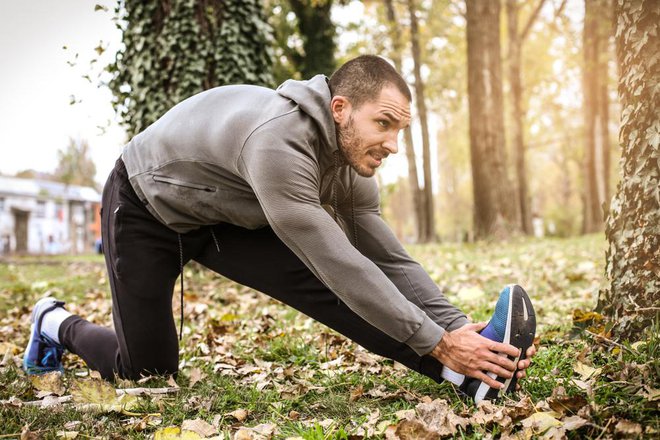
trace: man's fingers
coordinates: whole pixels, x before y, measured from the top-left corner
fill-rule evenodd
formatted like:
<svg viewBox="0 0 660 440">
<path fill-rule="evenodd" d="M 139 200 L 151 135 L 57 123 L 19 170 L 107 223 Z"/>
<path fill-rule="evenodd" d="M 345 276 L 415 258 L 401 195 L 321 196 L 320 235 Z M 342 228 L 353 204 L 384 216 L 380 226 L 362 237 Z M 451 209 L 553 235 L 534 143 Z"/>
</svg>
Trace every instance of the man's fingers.
<svg viewBox="0 0 660 440">
<path fill-rule="evenodd" d="M 531 362 L 529 359 L 525 359 L 518 362 L 518 369 L 524 370 L 530 366 Z"/>
<path fill-rule="evenodd" d="M 516 364 L 505 356 L 500 355 L 489 351 L 485 357 L 485 360 L 490 363 L 495 364 L 511 372 L 516 371 Z"/>
<path fill-rule="evenodd" d="M 491 372 L 501 377 L 510 378 L 514 375 L 512 370 L 508 370 L 494 363 L 486 362 L 481 369 L 486 371 Z"/>
<path fill-rule="evenodd" d="M 491 341 L 490 340 L 489 350 L 496 352 L 504 353 L 509 356 L 516 357 L 520 354 L 520 350 L 512 345 Z"/>
<path fill-rule="evenodd" d="M 483 382 L 484 382 L 493 388 L 500 389 L 502 388 L 503 384 L 490 376 L 480 371 L 473 377 L 475 377 Z"/>
<path fill-rule="evenodd" d="M 526 354 L 527 358 L 531 358 L 536 355 L 536 347 L 533 345 L 531 345 L 527 350 Z"/>
<path fill-rule="evenodd" d="M 526 377 L 526 372 L 523 370 L 516 372 L 516 375 L 518 379 L 522 379 Z"/>
</svg>

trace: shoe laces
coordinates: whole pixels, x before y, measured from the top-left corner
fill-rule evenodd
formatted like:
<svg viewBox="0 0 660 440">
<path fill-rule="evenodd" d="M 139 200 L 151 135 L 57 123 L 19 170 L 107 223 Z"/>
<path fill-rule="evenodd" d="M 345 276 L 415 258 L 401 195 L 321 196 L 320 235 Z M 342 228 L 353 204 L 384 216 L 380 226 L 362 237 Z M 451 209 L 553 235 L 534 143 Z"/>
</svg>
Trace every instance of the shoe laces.
<svg viewBox="0 0 660 440">
<path fill-rule="evenodd" d="M 64 349 L 61 345 L 42 335 L 41 340 L 42 344 L 41 350 L 40 363 L 42 367 L 53 368 L 59 368 L 61 361 L 63 355 Z"/>
</svg>

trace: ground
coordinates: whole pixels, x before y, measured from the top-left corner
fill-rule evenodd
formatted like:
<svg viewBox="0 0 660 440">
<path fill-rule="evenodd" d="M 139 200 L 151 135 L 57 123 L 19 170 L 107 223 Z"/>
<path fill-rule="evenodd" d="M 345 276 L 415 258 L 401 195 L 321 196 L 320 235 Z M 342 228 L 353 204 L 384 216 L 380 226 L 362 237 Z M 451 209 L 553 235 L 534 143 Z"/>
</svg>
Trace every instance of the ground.
<svg viewBox="0 0 660 440">
<path fill-rule="evenodd" d="M 348 439 L 371 438 L 407 439 L 428 438 L 653 438 L 658 436 L 660 391 L 658 324 L 642 338 L 644 342 L 621 344 L 610 339 L 605 322 L 593 311 L 603 280 L 605 239 L 600 235 L 569 239 L 521 239 L 506 244 L 442 245 L 410 246 L 409 251 L 429 272 L 441 289 L 474 320 L 488 320 L 501 287 L 514 281 L 526 287 L 536 307 L 538 354 L 520 393 L 496 403 L 476 406 L 459 398 L 452 385 L 436 383 L 387 360 L 374 356 L 327 328 L 257 292 L 235 284 L 193 264 L 186 266 L 185 326 L 181 347 L 180 375 L 176 378 L 152 377 L 136 382 L 103 383 L 74 355 L 65 355 L 66 373 L 31 381 L 19 369 L 28 334 L 30 309 L 35 300 L 47 293 L 67 301 L 69 309 L 95 322 L 111 324 L 108 284 L 102 257 L 23 257 L 0 261 L 0 438 L 125 438 Z M 141 395 L 118 397 L 115 390 L 142 388 Z M 174 314 L 178 326 L 179 307 L 177 291 Z"/>
</svg>

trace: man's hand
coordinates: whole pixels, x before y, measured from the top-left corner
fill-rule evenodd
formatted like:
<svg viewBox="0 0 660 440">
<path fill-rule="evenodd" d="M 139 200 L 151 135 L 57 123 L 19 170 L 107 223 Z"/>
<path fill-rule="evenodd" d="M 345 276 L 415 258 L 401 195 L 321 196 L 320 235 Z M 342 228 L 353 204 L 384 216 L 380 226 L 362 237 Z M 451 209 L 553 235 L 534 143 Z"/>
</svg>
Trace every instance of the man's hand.
<svg viewBox="0 0 660 440">
<path fill-rule="evenodd" d="M 497 354 L 502 353 L 514 357 L 518 356 L 519 350 L 512 345 L 495 342 L 476 333 L 487 325 L 487 323 L 476 323 L 466 325 L 451 332 L 446 332 L 438 344 L 431 353 L 431 355 L 456 372 L 481 380 L 494 388 L 501 389 L 503 384 L 490 377 L 486 373 L 491 372 L 500 377 L 511 378 L 516 368 L 516 364 L 504 356 Z M 517 373 L 518 378 L 526 377 L 524 371 L 530 364 L 529 358 L 518 362 L 518 368 L 522 370 Z M 530 357 L 536 353 L 533 346 L 525 353 Z"/>
</svg>

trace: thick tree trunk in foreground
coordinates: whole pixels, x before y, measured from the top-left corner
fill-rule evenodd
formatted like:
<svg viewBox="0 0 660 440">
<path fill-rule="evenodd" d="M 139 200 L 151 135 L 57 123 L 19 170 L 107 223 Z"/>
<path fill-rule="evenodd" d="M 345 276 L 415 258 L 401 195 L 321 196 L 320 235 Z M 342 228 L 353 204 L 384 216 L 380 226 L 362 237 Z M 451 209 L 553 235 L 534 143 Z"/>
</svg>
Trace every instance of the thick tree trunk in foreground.
<svg viewBox="0 0 660 440">
<path fill-rule="evenodd" d="M 467 13 L 468 77 L 471 164 L 472 168 L 474 201 L 474 228 L 476 238 L 496 237 L 505 238 L 518 228 L 518 217 L 515 202 L 515 194 L 508 176 L 504 137 L 502 83 L 500 48 L 500 1 L 466 0 Z"/>
<path fill-rule="evenodd" d="M 618 2 L 616 38 L 618 60 L 620 67 L 619 92 L 622 109 L 621 129 L 619 138 L 622 150 L 622 178 L 612 202 L 606 227 L 606 235 L 609 242 L 606 270 L 610 286 L 600 294 L 598 309 L 615 320 L 614 332 L 618 337 L 632 339 L 645 337 L 640 329 L 649 326 L 654 318 L 657 322 L 660 310 L 660 209 L 660 122 L 657 105 L 660 100 L 660 89 L 658 85 L 660 77 L 658 55 L 660 48 L 658 36 L 660 19 L 660 3 L 655 0 L 628 0 Z"/>
<path fill-rule="evenodd" d="M 436 237 L 435 232 L 434 205 L 432 186 L 430 149 L 430 143 L 423 81 L 421 75 L 421 51 L 419 45 L 418 27 L 417 18 L 415 14 L 416 9 L 414 0 L 407 1 L 410 18 L 412 52 L 414 67 L 416 102 L 422 133 L 424 187 L 422 201 L 424 220 L 422 224 L 424 228 L 418 240 L 423 243 L 435 241 Z"/>
<path fill-rule="evenodd" d="M 415 237 L 418 242 L 425 229 L 424 224 L 425 219 L 423 210 L 421 190 L 419 186 L 418 174 L 414 147 L 411 127 L 410 126 L 404 130 L 404 139 L 406 151 L 406 156 L 408 164 L 408 180 L 413 203 L 415 230 Z M 392 41 L 393 51 L 391 57 L 398 72 L 402 73 L 402 64 L 401 57 L 402 47 L 401 30 L 398 24 L 394 7 L 393 0 L 385 0 L 387 15 L 390 26 L 390 37 Z"/>
</svg>

